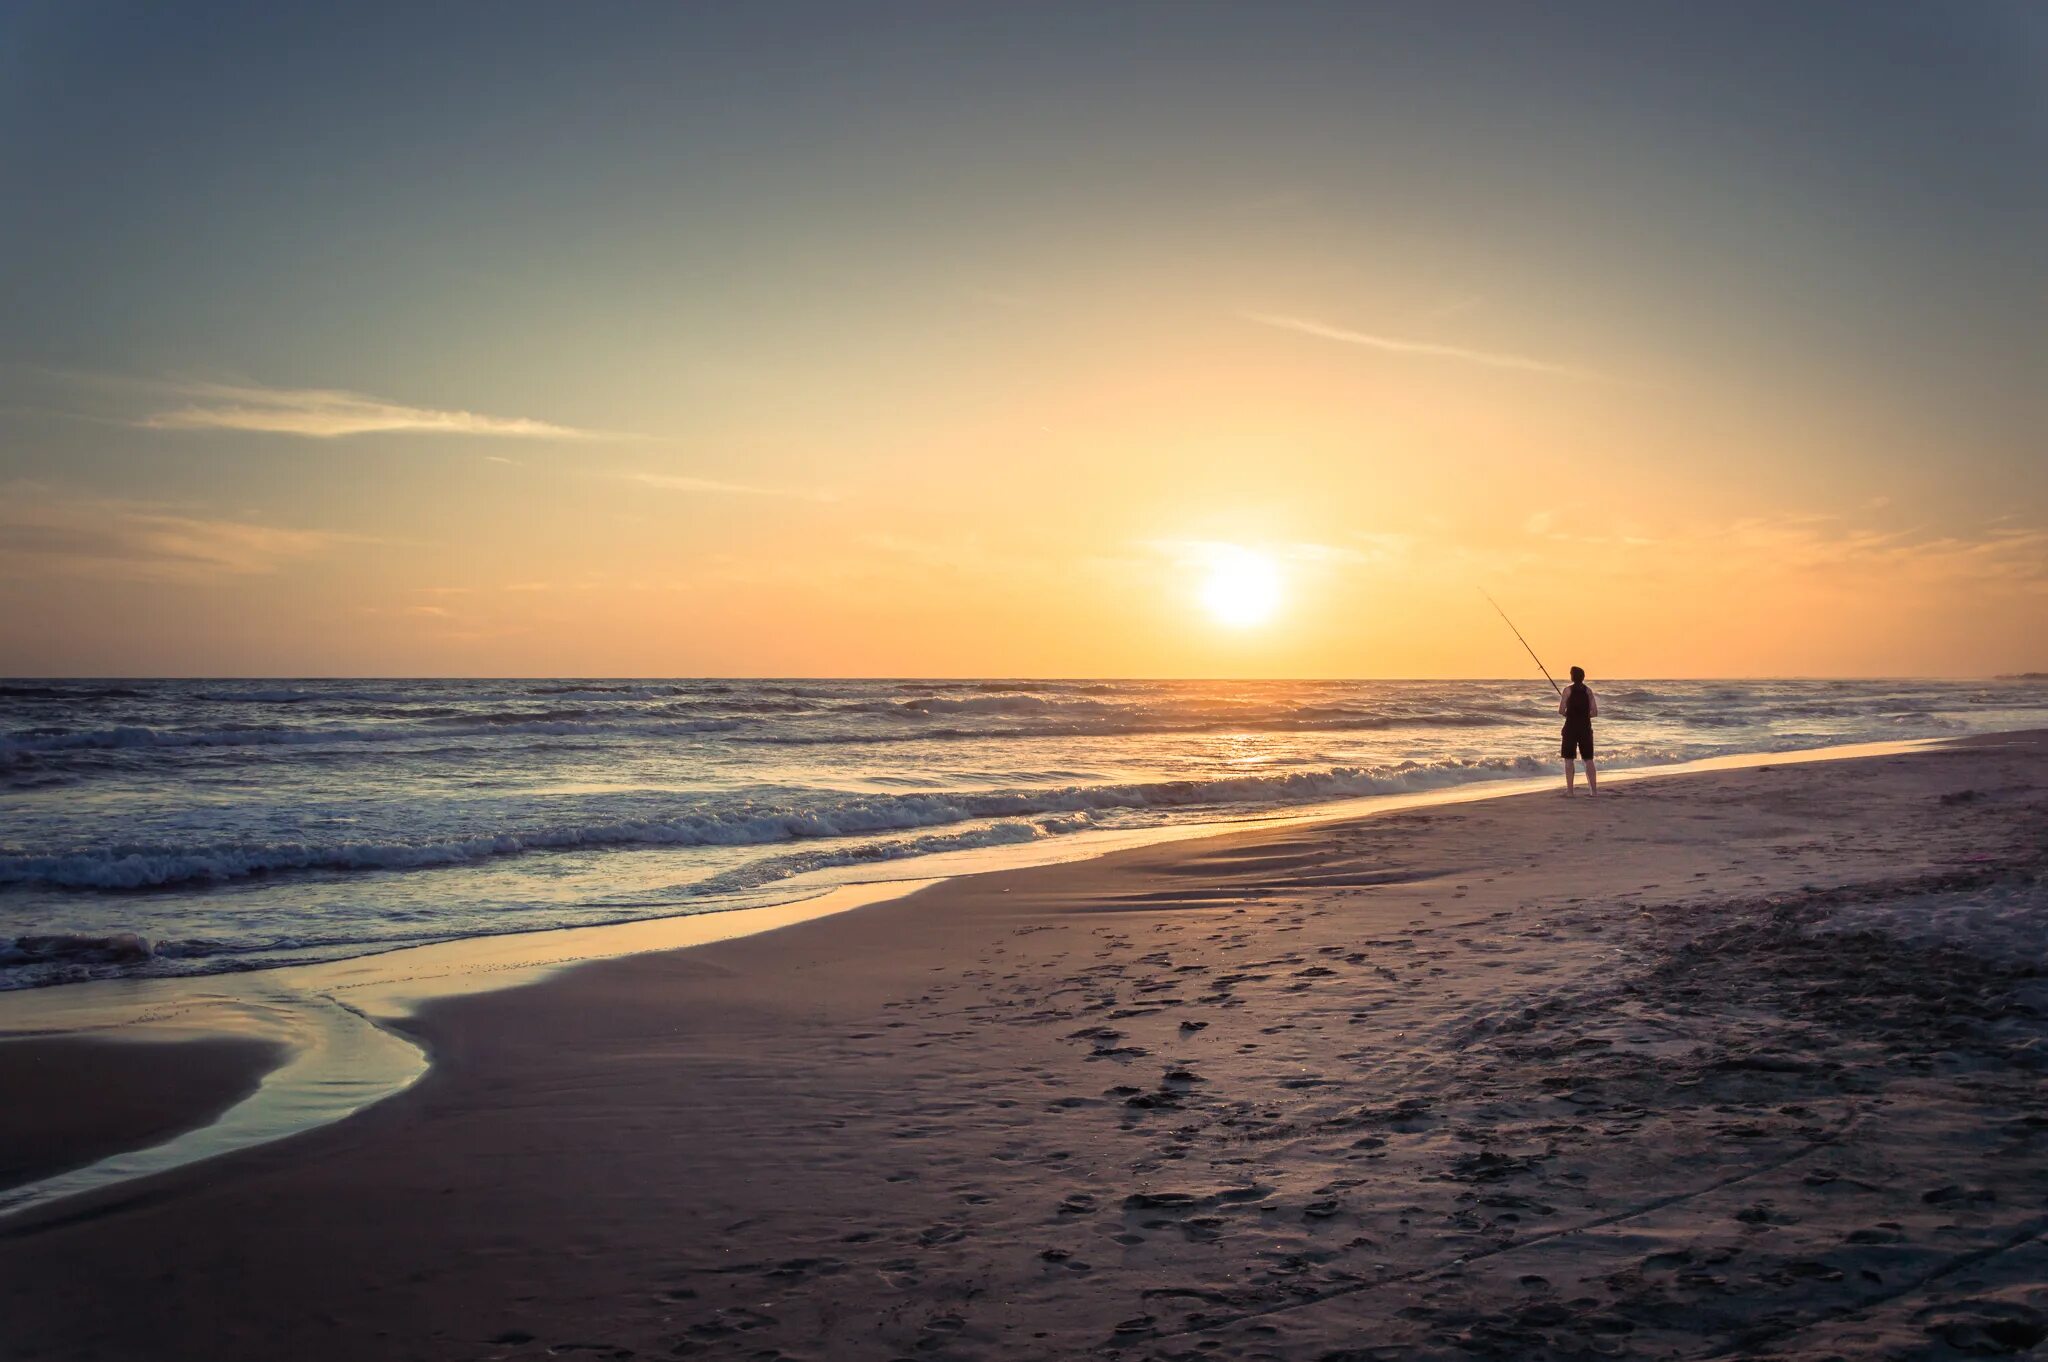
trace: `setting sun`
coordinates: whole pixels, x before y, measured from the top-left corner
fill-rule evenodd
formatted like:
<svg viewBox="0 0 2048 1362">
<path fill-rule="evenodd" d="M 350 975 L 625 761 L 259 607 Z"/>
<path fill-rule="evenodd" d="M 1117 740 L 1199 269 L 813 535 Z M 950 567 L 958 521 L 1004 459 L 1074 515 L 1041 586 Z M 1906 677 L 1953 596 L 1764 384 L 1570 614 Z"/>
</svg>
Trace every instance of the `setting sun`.
<svg viewBox="0 0 2048 1362">
<path fill-rule="evenodd" d="M 1276 612 L 1281 596 L 1281 576 L 1276 564 L 1264 555 L 1234 546 L 1223 546 L 1214 550 L 1200 594 L 1203 606 L 1216 621 L 1235 627 L 1248 627 L 1266 622 Z"/>
</svg>

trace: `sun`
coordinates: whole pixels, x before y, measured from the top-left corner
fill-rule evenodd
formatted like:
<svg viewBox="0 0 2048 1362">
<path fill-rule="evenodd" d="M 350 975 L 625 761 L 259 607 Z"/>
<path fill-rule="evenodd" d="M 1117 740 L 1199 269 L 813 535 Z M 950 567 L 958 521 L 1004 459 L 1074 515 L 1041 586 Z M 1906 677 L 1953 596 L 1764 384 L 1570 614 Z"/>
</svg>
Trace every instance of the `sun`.
<svg viewBox="0 0 2048 1362">
<path fill-rule="evenodd" d="M 1278 566 L 1266 555 L 1235 546 L 1223 545 L 1211 550 L 1199 596 L 1204 607 L 1215 621 L 1231 627 L 1244 628 L 1268 622 L 1280 605 L 1282 581 Z"/>
</svg>

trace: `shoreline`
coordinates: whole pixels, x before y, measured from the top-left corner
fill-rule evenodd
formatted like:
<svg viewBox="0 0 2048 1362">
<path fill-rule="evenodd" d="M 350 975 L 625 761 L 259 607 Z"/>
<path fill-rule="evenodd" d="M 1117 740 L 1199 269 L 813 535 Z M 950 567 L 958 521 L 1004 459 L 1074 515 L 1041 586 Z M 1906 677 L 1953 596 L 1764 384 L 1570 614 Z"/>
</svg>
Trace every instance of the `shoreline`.
<svg viewBox="0 0 2048 1362">
<path fill-rule="evenodd" d="M 240 1112 L 194 1104 L 185 1119 L 170 1122 L 164 1142 L 114 1149 L 105 1164 L 71 1169 L 57 1180 L 0 1184 L 0 1218 L 56 1200 L 181 1167 L 332 1123 L 412 1086 L 432 1061 L 400 1024 L 417 1005 L 442 997 L 520 986 L 590 961 L 677 949 L 793 925 L 827 914 L 903 897 L 954 878 L 1090 861 L 1136 849 L 1204 840 L 1254 829 L 1320 824 L 1401 811 L 1540 793 L 1558 782 L 1548 776 L 1478 782 L 1410 793 L 1369 796 L 1215 822 L 1178 824 L 1019 848 L 990 847 L 917 859 L 916 866 L 961 867 L 948 874 L 834 884 L 784 903 L 715 912 L 470 937 L 242 974 L 106 980 L 0 993 L 0 1047 L 22 1048 L 60 1039 L 260 1041 L 278 1058 L 242 1103 L 268 1092 L 263 1110 Z M 1917 739 L 1776 752 L 1731 754 L 1612 772 L 1609 784 L 1752 767 L 1857 759 L 1997 739 L 2000 733 L 1949 739 Z"/>
<path fill-rule="evenodd" d="M 22 1358 L 539 1358 L 564 1354 L 811 1358 L 1000 1357 L 1368 1356 L 1815 1355 L 2029 1337 L 2048 1320 L 2048 1121 L 2040 1070 L 2048 987 L 2037 968 L 1962 950 L 1992 921 L 2040 935 L 2048 734 L 2030 733 L 1854 762 L 1804 762 L 1643 784 L 1622 800 L 1499 799 L 1238 833 L 1070 864 L 970 877 L 789 930 L 592 963 L 524 988 L 426 1002 L 405 1024 L 437 1057 L 423 1081 L 347 1121 L 151 1180 L 31 1211 L 0 1226 L 0 1302 Z"/>
<path fill-rule="evenodd" d="M 0 1122 L 0 1204 L 9 1188 L 40 1183 L 113 1158 L 166 1143 L 191 1130 L 212 1124 L 255 1094 L 265 1077 L 285 1060 L 281 1046 L 254 1038 L 214 1037 L 135 1043 L 72 1035 L 56 1037 L 32 1046 L 0 1046 L 0 1088 L 11 1105 L 53 1114 L 33 1125 Z"/>
<path fill-rule="evenodd" d="M 820 917 L 906 897 L 959 878 L 1090 862 L 1128 852 L 1270 829 L 1338 823 L 1410 810 L 1540 794 L 1558 784 L 1554 775 L 1478 782 L 1400 794 L 1368 796 L 1227 820 L 1178 824 L 1012 848 L 992 847 L 919 858 L 902 865 L 951 872 L 833 884 L 783 903 L 705 913 L 466 937 L 327 961 L 231 974 L 101 980 L 0 993 L 0 1050 L 27 1064 L 40 1046 L 90 1039 L 106 1044 L 214 1041 L 265 1046 L 271 1058 L 233 1102 L 215 1106 L 204 1092 L 162 1094 L 154 1141 L 90 1141 L 106 1152 L 43 1177 L 0 1180 L 0 1221 L 35 1208 L 316 1130 L 405 1091 L 431 1070 L 432 1056 L 405 1022 L 417 1008 L 443 998 L 520 987 L 592 961 L 675 950 L 798 925 Z M 2002 737 L 1984 733 L 1956 739 L 1917 739 L 1780 752 L 1727 754 L 1667 765 L 1626 768 L 1607 775 L 1610 785 L 1718 771 L 1886 756 Z"/>
<path fill-rule="evenodd" d="M 695 883 L 672 887 L 681 897 L 649 902 L 634 910 L 545 925 L 450 927 L 440 934 L 388 939 L 371 936 L 326 943 L 344 953 L 291 956 L 292 946 L 232 940 L 222 954 L 192 956 L 178 947 L 188 944 L 128 917 L 85 924 L 57 917 L 40 923 L 31 938 L 72 944 L 110 954 L 139 943 L 148 957 L 143 962 L 102 960 L 75 964 L 76 974 L 36 974 L 63 961 L 63 948 L 52 947 L 47 961 L 25 956 L 13 963 L 0 1002 L 18 993 L 145 980 L 202 979 L 228 974 L 298 968 L 493 936 L 551 932 L 758 907 L 778 907 L 849 885 L 904 879 L 923 879 L 1091 857 L 1119 849 L 1275 822 L 1336 817 L 1423 800 L 1486 797 L 1552 785 L 1556 762 L 1526 753 L 1508 763 L 1522 773 L 1461 768 L 1396 763 L 1373 777 L 1371 792 L 1291 797 L 1268 803 L 1223 803 L 1184 821 L 1171 817 L 1134 826 L 1065 828 L 1020 842 L 1007 840 L 840 862 L 829 853 L 830 843 L 865 833 L 791 837 L 783 846 L 828 845 L 826 862 L 740 889 L 719 888 L 700 901 Z M 1611 754 L 1602 761 L 1609 782 L 1622 782 L 1649 773 L 1707 770 L 1759 760 L 1800 760 L 1815 756 L 1898 750 L 1995 734 L 1995 730 L 1827 742 L 1805 733 L 1792 739 L 1808 746 L 1779 746 L 1783 738 L 1769 737 L 1762 746 L 1679 759 L 1660 754 L 1637 765 Z M 228 894 L 273 875 L 287 885 L 295 875 L 289 870 L 238 874 L 198 890 Z M 585 850 L 545 842 L 503 854 L 539 863 Z M 186 882 L 143 880 L 131 890 L 144 902 L 160 890 L 178 892 Z M 401 861 L 390 873 L 435 875 L 458 867 L 432 865 L 408 867 Z M 171 947 L 170 956 L 198 962 L 198 968 L 181 968 L 157 957 L 157 947 Z M 601 849 L 644 855 L 661 847 L 600 844 Z M 892 829 L 897 834 L 919 833 L 919 825 Z M 1155 779 L 1138 786 L 1177 784 Z M 370 865 L 373 880 L 385 872 Z"/>
</svg>

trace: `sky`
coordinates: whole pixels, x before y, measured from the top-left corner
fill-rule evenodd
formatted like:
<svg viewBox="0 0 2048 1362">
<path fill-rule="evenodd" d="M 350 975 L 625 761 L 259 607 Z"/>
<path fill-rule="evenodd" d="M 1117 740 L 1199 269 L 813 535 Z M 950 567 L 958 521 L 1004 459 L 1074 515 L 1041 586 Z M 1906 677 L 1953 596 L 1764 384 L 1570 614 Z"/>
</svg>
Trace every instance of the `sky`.
<svg viewBox="0 0 2048 1362">
<path fill-rule="evenodd" d="M 0 2 L 0 675 L 1504 676 L 1527 663 L 1479 592 L 1492 592 L 1549 661 L 1606 676 L 1969 675 L 2048 669 L 2048 11 L 2030 0 L 1913 4 L 940 4 L 179 6 Z M 1257 619 L 1218 617 L 1215 574 L 1249 559 L 1274 587 Z"/>
</svg>

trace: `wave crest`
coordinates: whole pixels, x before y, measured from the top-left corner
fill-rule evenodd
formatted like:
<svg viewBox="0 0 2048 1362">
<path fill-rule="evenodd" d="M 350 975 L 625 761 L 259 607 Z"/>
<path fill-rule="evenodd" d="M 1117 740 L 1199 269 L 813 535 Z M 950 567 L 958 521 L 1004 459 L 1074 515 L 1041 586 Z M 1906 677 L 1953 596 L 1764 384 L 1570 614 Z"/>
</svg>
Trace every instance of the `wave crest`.
<svg viewBox="0 0 2048 1362">
<path fill-rule="evenodd" d="M 998 791 L 846 797 L 804 805 L 747 804 L 672 817 L 544 825 L 441 840 L 89 848 L 68 854 L 0 854 L 0 885 L 127 891 L 291 872 L 393 871 L 444 867 L 534 852 L 623 847 L 747 846 L 882 833 L 992 819 L 1251 805 L 1292 805 L 1403 791 L 1547 769 L 1533 757 L 1427 763 L 1406 762 L 1382 768 L 1343 767 L 1272 775 Z"/>
<path fill-rule="evenodd" d="M 39 755 L 91 750 L 265 746 L 313 746 L 326 744 L 385 743 L 524 733 L 546 736 L 628 731 L 651 736 L 725 732 L 744 725 L 741 719 L 714 719 L 635 721 L 593 721 L 579 718 L 586 710 L 529 712 L 525 714 L 432 719 L 429 726 L 284 728 L 255 726 L 219 729 L 164 729 L 140 726 L 69 732 L 18 732 L 0 739 L 0 762 L 17 761 Z"/>
</svg>

